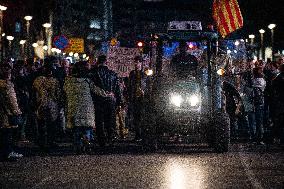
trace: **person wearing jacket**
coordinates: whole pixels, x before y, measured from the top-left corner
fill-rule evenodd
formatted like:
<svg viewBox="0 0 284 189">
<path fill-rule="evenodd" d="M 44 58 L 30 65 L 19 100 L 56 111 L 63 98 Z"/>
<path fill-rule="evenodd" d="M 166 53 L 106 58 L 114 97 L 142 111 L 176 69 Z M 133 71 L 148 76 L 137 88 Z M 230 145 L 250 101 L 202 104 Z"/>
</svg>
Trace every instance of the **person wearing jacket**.
<svg viewBox="0 0 284 189">
<path fill-rule="evenodd" d="M 29 109 L 29 96 L 30 98 L 27 80 L 27 77 L 24 68 L 24 61 L 20 60 L 18 60 L 15 64 L 13 71 L 13 74 L 12 81 L 14 85 L 15 91 L 17 96 L 17 100 L 20 108 L 22 112 L 22 122 L 19 126 L 19 137 L 20 141 L 26 141 L 26 127 Z"/>
<path fill-rule="evenodd" d="M 0 69 L 0 142 L 0 153 L 5 159 L 12 160 L 17 159 L 23 157 L 23 155 L 18 153 L 14 152 L 14 145 L 13 143 L 14 139 L 13 132 L 14 134 L 14 129 L 16 129 L 19 124 L 20 120 L 21 111 L 18 105 L 16 94 L 15 92 L 13 83 L 11 81 L 11 66 L 8 64 L 1 64 Z"/>
<path fill-rule="evenodd" d="M 53 76 L 53 66 L 49 59 L 46 59 L 45 64 L 43 68 L 43 75 L 36 78 L 33 84 L 33 93 L 32 97 L 33 101 L 34 109 L 37 115 L 39 135 L 38 140 L 40 146 L 42 150 L 49 150 L 50 147 L 54 147 L 56 146 L 55 142 L 55 138 L 57 133 L 59 114 L 63 104 L 62 96 L 62 92 L 59 81 Z"/>
<path fill-rule="evenodd" d="M 106 95 L 104 91 L 95 86 L 91 80 L 87 76 L 87 62 L 82 61 L 76 63 L 71 76 L 65 78 L 64 89 L 66 100 L 65 104 L 66 108 L 67 118 L 67 128 L 73 130 L 74 138 L 74 149 L 77 153 L 81 153 L 82 151 L 89 150 L 91 146 L 91 142 L 94 140 L 93 131 L 95 128 L 95 110 L 92 98 L 92 92 L 100 96 Z"/>
<path fill-rule="evenodd" d="M 116 110 L 121 104 L 121 93 L 119 85 L 119 80 L 117 74 L 106 66 L 106 56 L 101 54 L 98 58 L 97 66 L 91 70 L 90 75 L 91 80 L 93 81 L 96 86 L 102 89 L 106 92 L 107 96 L 101 96 L 94 94 L 93 99 L 96 111 L 95 113 L 96 121 L 96 129 L 98 140 L 100 146 L 105 146 L 106 142 L 106 138 L 104 130 L 106 130 L 108 143 L 111 144 L 116 137 L 115 135 L 116 127 Z"/>
<path fill-rule="evenodd" d="M 135 69 L 130 72 L 129 77 L 128 91 L 129 101 L 129 114 L 132 120 L 131 122 L 132 126 L 135 130 L 135 140 L 137 141 L 141 140 L 141 123 L 143 115 L 144 110 L 143 107 L 144 94 L 145 84 L 144 85 L 145 75 L 142 70 L 141 67 L 141 58 L 142 57 L 138 56 L 134 58 L 134 61 Z"/>
<path fill-rule="evenodd" d="M 278 144 L 281 143 L 283 144 L 284 142 L 284 65 L 283 63 L 280 67 L 280 73 L 272 82 L 272 97 L 273 101 L 272 105 L 274 110 L 273 115 L 273 129 L 274 143 Z"/>
<path fill-rule="evenodd" d="M 264 144 L 263 139 L 264 130 L 263 125 L 264 105 L 264 91 L 266 84 L 265 79 L 264 81 L 263 75 L 262 68 L 254 68 L 253 71 L 254 78 L 253 81 L 253 98 L 255 113 L 256 134 L 256 138 L 255 139 L 257 143 L 262 145 Z"/>
</svg>

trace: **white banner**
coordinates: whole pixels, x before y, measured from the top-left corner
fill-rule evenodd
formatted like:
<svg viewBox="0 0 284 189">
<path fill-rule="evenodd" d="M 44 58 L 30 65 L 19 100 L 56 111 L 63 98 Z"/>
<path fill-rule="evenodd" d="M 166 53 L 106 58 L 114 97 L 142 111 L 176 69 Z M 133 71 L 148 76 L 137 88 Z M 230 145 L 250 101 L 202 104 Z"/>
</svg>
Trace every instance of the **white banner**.
<svg viewBox="0 0 284 189">
<path fill-rule="evenodd" d="M 202 26 L 200 21 L 173 21 L 169 22 L 168 26 L 168 30 L 180 30 L 185 31 L 183 30 L 188 31 L 200 31 L 202 30 Z"/>
</svg>

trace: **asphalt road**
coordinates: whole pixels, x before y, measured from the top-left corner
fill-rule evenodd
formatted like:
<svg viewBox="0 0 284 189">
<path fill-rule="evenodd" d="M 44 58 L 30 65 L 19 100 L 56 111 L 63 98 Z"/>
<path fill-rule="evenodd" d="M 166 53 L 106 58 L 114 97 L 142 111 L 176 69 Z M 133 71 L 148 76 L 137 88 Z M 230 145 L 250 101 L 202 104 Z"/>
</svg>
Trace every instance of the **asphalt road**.
<svg viewBox="0 0 284 189">
<path fill-rule="evenodd" d="M 0 162 L 0 188 L 94 188 L 119 188 L 124 189 L 128 188 L 179 189 L 183 189 L 192 188 L 196 189 L 207 188 L 258 188 L 262 189 L 273 188 L 284 188 L 284 150 L 278 147 L 259 146 L 243 144 L 233 144 L 229 153 L 219 154 L 215 153 L 210 149 L 205 146 L 200 145 L 190 146 L 176 146 L 168 147 L 155 153 L 147 154 L 139 153 L 139 146 L 120 145 L 113 149 L 109 149 L 101 151 L 96 151 L 89 155 L 75 155 L 63 148 L 48 155 L 40 155 L 36 152 L 27 153 L 25 157 L 19 161 L 15 162 Z"/>
</svg>

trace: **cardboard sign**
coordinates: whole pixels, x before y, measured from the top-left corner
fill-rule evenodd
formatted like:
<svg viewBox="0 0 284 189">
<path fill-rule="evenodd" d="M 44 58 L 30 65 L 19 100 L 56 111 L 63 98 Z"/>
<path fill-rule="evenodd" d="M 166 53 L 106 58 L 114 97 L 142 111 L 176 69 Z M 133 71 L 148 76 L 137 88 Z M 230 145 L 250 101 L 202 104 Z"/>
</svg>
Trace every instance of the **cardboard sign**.
<svg viewBox="0 0 284 189">
<path fill-rule="evenodd" d="M 168 30 L 174 30 L 191 31 L 201 31 L 202 29 L 202 27 L 201 22 L 197 21 L 172 21 L 168 23 Z"/>
<path fill-rule="evenodd" d="M 82 38 L 70 38 L 69 41 L 69 45 L 65 50 L 66 53 L 72 52 L 75 53 L 84 53 L 84 39 Z"/>
<path fill-rule="evenodd" d="M 107 54 L 107 64 L 109 68 L 117 73 L 119 77 L 128 77 L 130 72 L 133 70 L 134 70 L 134 59 L 135 57 L 140 55 L 139 49 L 137 48 L 133 48 L 115 47 L 110 47 Z"/>
</svg>

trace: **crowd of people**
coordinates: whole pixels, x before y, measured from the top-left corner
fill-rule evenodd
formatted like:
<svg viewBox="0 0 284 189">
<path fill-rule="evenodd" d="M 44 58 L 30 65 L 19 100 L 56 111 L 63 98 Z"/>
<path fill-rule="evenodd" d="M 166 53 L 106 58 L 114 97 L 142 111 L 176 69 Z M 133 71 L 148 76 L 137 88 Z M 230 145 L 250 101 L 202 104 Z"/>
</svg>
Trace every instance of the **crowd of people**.
<svg viewBox="0 0 284 189">
<path fill-rule="evenodd" d="M 144 93 L 142 87 L 142 78 L 144 75 L 139 68 L 140 57 L 135 57 L 135 69 L 130 74 L 130 78 L 119 78 L 116 73 L 110 70 L 106 65 L 106 56 L 100 55 L 94 67 L 85 61 L 80 61 L 74 64 L 70 64 L 67 60 L 61 60 L 52 56 L 45 58 L 43 64 L 29 60 L 25 61 L 19 60 L 15 62 L 5 62 L 0 65 L 0 123 L 1 155 L 6 158 L 10 159 L 22 157 L 22 154 L 14 152 L 14 147 L 15 141 L 32 142 L 36 143 L 42 151 L 47 151 L 57 146 L 56 141 L 66 133 L 72 133 L 74 149 L 77 153 L 88 150 L 91 146 L 95 138 L 100 146 L 111 145 L 118 137 L 125 138 L 129 128 L 133 125 L 136 132 L 136 136 L 135 140 L 140 140 L 140 133 L 138 128 L 141 121 L 140 115 L 141 108 L 133 108 L 136 107 L 141 107 L 140 100 Z M 125 109 L 129 106 L 129 110 Z"/>
<path fill-rule="evenodd" d="M 43 62 L 34 62 L 31 58 L 26 61 L 19 60 L 15 62 L 4 62 L 0 64 L 0 140 L 1 156 L 10 159 L 20 158 L 24 155 L 15 152 L 15 141 L 35 142 L 42 151 L 48 151 L 57 146 L 56 142 L 70 131 L 75 152 L 79 153 L 90 149 L 95 140 L 100 146 L 111 145 L 118 137 L 125 138 L 130 128 L 134 131 L 136 141 L 141 140 L 141 124 L 143 112 L 143 99 L 146 87 L 144 80 L 145 75 L 138 64 L 143 60 L 139 57 L 134 58 L 135 69 L 131 71 L 128 78 L 119 78 L 117 74 L 106 66 L 106 56 L 102 55 L 97 58 L 96 64 L 92 65 L 85 61 L 80 61 L 72 65 L 66 60 L 51 56 L 45 58 Z M 261 61 L 247 63 L 247 67 L 244 72 L 238 74 L 243 82 L 241 86 L 241 93 L 228 90 L 230 84 L 224 81 L 223 88 L 226 92 L 226 110 L 231 120 L 231 131 L 232 137 L 238 137 L 240 132 L 238 129 L 240 125 L 246 125 L 249 137 L 253 141 L 263 145 L 266 128 L 272 128 L 272 138 L 274 143 L 284 142 L 283 137 L 284 115 L 284 68 L 283 59 L 280 58 L 277 62 L 273 61 L 265 63 Z"/>
<path fill-rule="evenodd" d="M 240 128 L 245 128 L 245 133 L 251 141 L 262 145 L 266 142 L 272 142 L 278 144 L 284 141 L 284 134 L 283 130 L 284 124 L 283 120 L 284 116 L 283 111 L 284 104 L 283 93 L 284 80 L 283 79 L 284 69 L 283 58 L 279 57 L 277 61 L 270 61 L 268 58 L 267 64 L 261 60 L 257 61 L 249 61 L 246 65 L 245 70 L 238 73 L 238 84 L 235 90 L 225 90 L 228 91 L 226 95 L 227 99 L 227 113 L 229 114 L 231 122 L 231 134 L 233 139 L 237 138 L 241 135 Z M 228 83 L 226 83 L 222 86 L 226 89 L 235 89 Z"/>
</svg>

